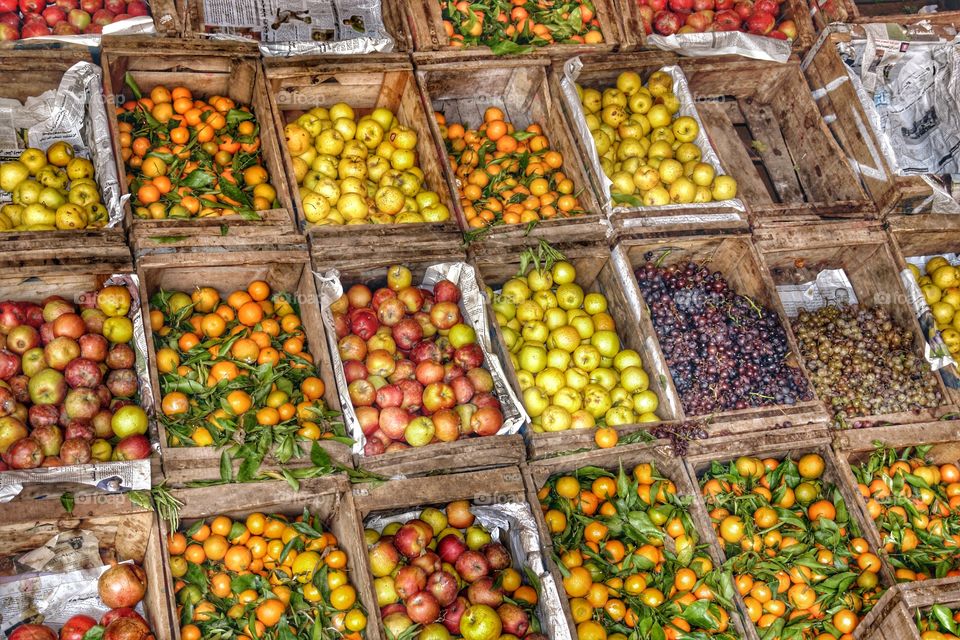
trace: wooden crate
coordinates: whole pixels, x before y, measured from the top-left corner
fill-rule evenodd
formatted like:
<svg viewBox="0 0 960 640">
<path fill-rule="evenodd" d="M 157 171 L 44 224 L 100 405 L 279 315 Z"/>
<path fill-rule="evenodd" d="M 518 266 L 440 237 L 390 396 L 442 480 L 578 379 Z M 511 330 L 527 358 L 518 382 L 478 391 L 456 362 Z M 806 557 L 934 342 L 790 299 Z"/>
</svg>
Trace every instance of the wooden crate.
<svg viewBox="0 0 960 640">
<path fill-rule="evenodd" d="M 147 574 L 147 589 L 142 603 L 147 621 L 157 638 L 172 638 L 172 611 L 169 605 L 164 570 L 166 551 L 160 537 L 157 519 L 153 511 L 136 506 L 126 496 L 96 492 L 77 492 L 72 513 L 65 512 L 59 494 L 34 500 L 18 500 L 0 505 L 0 536 L 4 551 L 0 559 L 0 576 L 14 575 L 13 559 L 22 554 L 40 548 L 59 533 L 80 530 L 90 532 L 96 536 L 103 564 L 131 560 L 139 564 Z M 5 620 L 5 626 L 10 626 L 16 620 Z M 95 610 L 87 614 L 100 618 Z M 107 607 L 101 606 L 100 611 L 105 612 Z"/>
<path fill-rule="evenodd" d="M 630 297 L 631 292 L 622 287 L 617 273 L 619 256 L 604 244 L 572 241 L 553 245 L 575 266 L 578 275 L 577 282 L 587 292 L 603 293 L 608 299 L 608 311 L 615 320 L 622 345 L 639 353 L 650 378 L 650 388 L 655 391 L 660 403 L 656 414 L 664 421 L 677 420 L 681 415 L 680 402 L 658 344 L 650 337 L 655 334 L 647 314 L 637 314 L 637 304 Z M 553 433 L 535 433 L 530 427 L 526 434 L 529 455 L 535 459 L 581 449 L 595 447 L 593 429 L 575 430 Z M 520 267 L 520 257 L 524 247 L 519 247 L 508 255 L 499 250 L 473 254 L 473 260 L 483 285 L 498 291 L 506 281 L 517 275 Z M 516 394 L 522 398 L 522 389 L 510 360 L 510 354 L 492 308 L 488 307 L 488 321 L 494 333 L 494 340 L 509 380 Z M 648 429 L 652 424 L 638 423 L 617 427 L 617 431 L 622 435 Z"/>
<path fill-rule="evenodd" d="M 807 223 L 821 220 L 875 217 L 875 206 L 863 189 L 840 146 L 831 134 L 810 94 L 808 86 L 797 61 L 778 63 L 733 58 L 683 58 L 679 63 L 687 78 L 691 92 L 697 99 L 697 110 L 725 170 L 738 181 L 738 197 L 747 204 L 754 225 L 788 222 Z"/>
<path fill-rule="evenodd" d="M 952 10 L 948 8 L 951 3 L 940 1 L 933 3 L 908 0 L 869 2 L 862 2 L 858 3 L 853 0 L 842 0 L 842 4 L 847 14 L 847 22 L 859 24 L 884 23 L 891 23 L 903 25 L 912 25 L 926 21 L 936 26 L 951 27 L 956 31 L 960 24 L 960 12 L 955 9 L 955 3 Z M 936 13 L 918 13 L 919 9 L 929 4 L 939 5 Z"/>
<path fill-rule="evenodd" d="M 185 37 L 203 37 L 210 34 L 231 33 L 233 29 L 208 24 L 205 14 L 203 0 L 175 0 L 178 12 L 182 17 Z M 387 31 L 394 40 L 393 52 L 404 53 L 412 50 L 412 41 L 402 8 L 400 0 L 380 0 L 380 6 L 381 16 Z M 334 41 L 331 37 L 328 41 L 331 45 Z M 269 20 L 275 16 L 267 16 Z M 255 41 L 251 34 L 251 40 Z"/>
<path fill-rule="evenodd" d="M 33 263 L 29 256 L 19 263 L 18 258 L 24 254 L 13 251 L 0 257 L 0 266 L 6 266 L 7 270 L 0 278 L 0 300 L 29 301 L 41 304 L 44 299 L 51 296 L 60 296 L 76 306 L 91 292 L 99 289 L 114 275 L 135 275 L 129 253 L 116 250 L 87 249 L 58 263 Z M 153 442 L 158 441 L 154 416 L 155 394 L 155 382 L 147 366 L 147 354 L 136 346 L 137 339 L 135 335 L 130 344 L 136 355 L 136 369 L 144 368 L 150 377 L 149 388 L 144 388 L 138 375 L 140 405 L 147 413 L 150 426 L 146 435 Z M 159 472 L 160 461 L 153 448 L 149 460 L 113 461 L 106 463 L 91 462 L 85 465 L 73 466 L 79 470 L 104 470 L 107 465 L 129 465 L 131 469 L 138 465 L 148 465 L 152 474 Z M 135 297 L 127 316 L 132 320 L 140 313 Z M 37 475 L 33 481 L 44 484 L 61 482 L 58 478 L 50 479 Z M 71 253 L 67 248 L 63 253 Z M 31 472 L 39 473 L 39 469 Z"/>
<path fill-rule="evenodd" d="M 42 231 L 0 231 L 0 253 L 4 254 L 3 260 L 15 263 L 10 252 L 23 252 L 24 266 L 54 264 L 59 260 L 69 259 L 73 255 L 90 256 L 102 252 L 106 261 L 115 260 L 117 256 L 116 248 L 126 244 L 123 224 L 118 223 L 112 227 L 98 229 Z M 31 48 L 20 50 L 0 50 L 0 66 L 6 70 L 4 83 L 0 91 L 0 98 L 16 100 L 23 103 L 30 98 L 51 90 L 56 91 L 59 87 L 64 73 L 77 63 L 93 61 L 88 48 L 65 47 L 61 49 L 45 49 Z"/>
<path fill-rule="evenodd" d="M 542 543 L 548 557 L 547 565 L 557 585 L 562 585 L 562 576 L 554 558 L 559 551 L 554 552 L 551 537 L 537 494 L 550 478 L 558 474 L 575 475 L 578 470 L 587 467 L 599 467 L 616 474 L 621 467 L 629 476 L 636 465 L 649 462 L 654 465 L 658 474 L 672 481 L 676 486 L 678 496 L 693 496 L 699 493 L 689 476 L 682 460 L 674 456 L 670 448 L 661 444 L 650 444 L 619 446 L 612 449 L 592 451 L 530 462 L 522 469 L 530 503 L 539 529 Z M 714 534 L 705 511 L 695 509 L 691 507 L 687 511 L 696 530 L 692 533 L 699 543 L 708 543 L 708 552 L 715 566 L 719 567 L 723 560 L 714 541 Z M 576 626 L 567 596 L 561 592 L 561 600 L 564 617 L 572 637 L 576 637 Z M 739 637 L 746 638 L 744 619 L 738 611 L 728 611 L 731 619 L 731 625 Z M 667 545 L 672 541 L 667 537 Z"/>
<path fill-rule="evenodd" d="M 917 339 L 914 345 L 915 352 L 922 356 L 924 337 L 906 297 L 887 237 L 876 224 L 853 223 L 815 228 L 772 229 L 756 236 L 756 245 L 775 285 L 798 284 L 814 280 L 818 272 L 827 269 L 842 269 L 850 280 L 860 305 L 883 307 L 900 324 L 914 331 Z M 930 421 L 954 410 L 939 373 L 932 373 L 943 398 L 941 406 L 935 408 L 855 418 L 859 420 L 901 423 Z M 829 406 L 829 398 L 821 399 Z"/>
<path fill-rule="evenodd" d="M 429 506 L 440 508 L 453 501 L 466 500 L 477 506 L 494 506 L 502 504 L 522 505 L 529 508 L 523 475 L 517 466 L 509 466 L 496 469 L 389 481 L 378 486 L 369 485 L 354 485 L 354 499 L 361 521 L 361 526 L 365 526 L 372 516 L 397 515 L 413 510 Z M 385 640 L 389 639 L 380 621 L 379 610 L 374 608 L 368 616 L 367 640 Z M 553 586 L 545 583 L 543 591 L 540 595 L 541 603 L 548 600 L 555 606 L 559 604 Z M 552 609 L 544 609 L 542 603 L 537 609 L 541 622 L 552 615 Z M 531 563 L 531 557 L 518 557 L 517 550 L 511 548 L 511 555 L 514 562 Z M 365 569 L 367 576 L 373 576 L 367 563 Z M 368 559 L 364 553 L 364 563 Z M 541 575 L 541 582 L 546 577 Z"/>
<path fill-rule="evenodd" d="M 519 130 L 533 123 L 539 123 L 550 142 L 550 148 L 562 153 L 564 161 L 562 170 L 574 183 L 580 206 L 586 213 L 581 216 L 540 221 L 534 225 L 519 224 L 495 226 L 474 231 L 478 238 L 475 243 L 493 246 L 510 246 L 523 241 L 527 236 L 552 242 L 575 237 L 581 239 L 603 239 L 604 228 L 601 224 L 600 207 L 589 187 L 587 173 L 559 106 L 560 98 L 550 87 L 547 74 L 549 61 L 545 59 L 516 58 L 477 61 L 466 59 L 453 60 L 448 56 L 434 55 L 417 64 L 417 74 L 426 108 L 445 114 L 448 124 L 458 122 L 468 129 L 482 125 L 485 108 L 492 106 L 501 108 L 507 120 Z M 459 181 L 452 171 L 451 159 L 442 138 L 439 126 L 431 116 L 429 120 L 435 144 L 453 196 L 456 215 L 463 231 L 469 230 L 460 197 Z"/>
<path fill-rule="evenodd" d="M 278 194 L 279 208 L 258 212 L 261 220 L 245 220 L 239 215 L 206 218 L 147 220 L 135 216 L 129 200 L 124 208 L 133 246 L 138 252 L 151 248 L 161 247 L 170 242 L 188 243 L 191 237 L 214 236 L 224 244 L 229 244 L 233 238 L 254 237 L 264 243 L 266 238 L 294 233 L 295 219 L 289 193 L 283 187 L 284 166 L 280 150 L 282 141 L 271 125 L 272 114 L 258 48 L 227 41 L 179 40 L 177 47 L 169 47 L 154 39 L 106 37 L 103 41 L 104 92 L 109 97 L 107 109 L 123 195 L 129 194 L 129 185 L 124 177 L 127 173 L 120 151 L 118 121 L 114 107 L 133 97 L 123 80 L 128 73 L 145 94 L 158 85 L 188 87 L 196 98 L 208 98 L 214 95 L 225 95 L 240 104 L 249 105 L 260 127 L 262 161 Z"/>
<path fill-rule="evenodd" d="M 933 191 L 920 175 L 897 175 L 881 149 L 878 133 L 873 129 L 862 103 L 849 79 L 847 68 L 837 51 L 837 45 L 852 40 L 849 33 L 829 33 L 819 41 L 804 60 L 804 71 L 820 112 L 848 161 L 843 163 L 853 167 L 866 192 L 875 203 L 880 214 L 888 216 L 931 212 Z"/>
<path fill-rule="evenodd" d="M 791 352 L 799 363 L 797 347 L 788 326 L 787 318 L 757 249 L 749 236 L 741 234 L 673 238 L 622 238 L 613 251 L 621 251 L 628 266 L 621 284 L 628 292 L 628 297 L 640 301 L 640 316 L 650 319 L 650 311 L 641 294 L 634 273 L 646 261 L 645 254 L 652 251 L 655 256 L 667 252 L 662 264 L 689 261 L 721 273 L 736 293 L 748 296 L 758 304 L 776 313 L 786 330 Z M 719 412 L 708 416 L 682 415 L 682 419 L 703 422 L 710 437 L 733 436 L 770 429 L 786 422 L 801 425 L 824 420 L 826 416 L 823 406 L 815 394 L 813 400 L 799 401 L 792 405 L 778 405 Z"/>
<path fill-rule="evenodd" d="M 249 514 L 256 512 L 294 517 L 302 515 L 305 509 L 325 523 L 325 529 L 336 536 L 339 547 L 347 554 L 348 562 L 346 569 L 350 582 L 356 589 L 359 602 L 371 618 L 377 610 L 376 599 L 366 562 L 367 551 L 349 482 L 342 475 L 304 480 L 297 492 L 284 482 L 278 481 L 260 484 L 257 491 L 231 491 L 217 486 L 172 490 L 173 496 L 184 503 L 180 512 L 181 530 L 185 530 L 198 520 L 224 515 L 236 521 L 244 521 Z M 166 578 L 165 593 L 173 622 L 172 633 L 163 637 L 173 640 L 181 640 L 179 620 L 177 614 L 168 554 L 164 543 L 163 566 Z M 166 540 L 169 530 L 166 522 L 161 522 L 161 539 Z M 369 633 L 373 624 L 368 623 L 366 640 L 376 640 L 380 636 Z"/>
<path fill-rule="evenodd" d="M 922 640 L 917 621 L 917 616 L 926 614 L 933 605 L 943 605 L 955 612 L 960 608 L 960 586 L 955 579 L 947 578 L 900 585 L 898 587 L 898 597 L 890 600 L 879 616 L 858 627 L 856 636 L 857 640 Z"/>
<path fill-rule="evenodd" d="M 791 49 L 794 54 L 801 55 L 815 42 L 817 30 L 810 17 L 810 9 L 806 0 L 786 0 L 780 5 L 781 13 L 778 17 L 778 23 L 783 19 L 793 19 L 797 29 L 797 36 L 791 44 Z M 627 49 L 642 48 L 650 49 L 652 45 L 648 41 L 649 35 L 645 33 L 644 23 L 636 8 L 638 4 L 637 0 L 613 0 L 615 8 L 621 11 L 621 30 L 623 34 L 624 45 Z M 674 36 L 681 44 L 685 40 L 683 33 Z M 762 39 L 766 37 L 750 34 L 748 37 Z"/>
<path fill-rule="evenodd" d="M 888 232 L 892 242 L 896 263 L 902 274 L 907 267 L 907 258 L 957 252 L 960 242 L 960 236 L 955 231 L 955 222 L 952 214 L 925 214 L 917 216 L 896 216 L 889 219 Z M 957 366 L 949 366 L 939 371 L 951 404 L 960 404 L 960 371 Z M 921 330 L 927 333 L 921 320 Z"/>
<path fill-rule="evenodd" d="M 355 453 L 354 460 L 356 467 L 385 476 L 411 477 L 440 473 L 454 473 L 520 464 L 526 459 L 521 435 L 494 435 L 490 436 L 465 438 L 450 442 L 432 443 L 426 447 L 387 452 L 373 457 Z M 324 262 L 314 259 L 314 270 L 322 276 L 333 268 L 337 271 L 345 292 L 353 284 L 365 284 L 373 290 L 386 285 L 386 269 L 392 264 L 402 264 L 412 271 L 414 285 L 421 283 L 425 272 L 432 265 L 447 262 L 462 262 L 464 258 L 462 251 L 454 251 L 447 254 L 435 254 L 427 258 L 422 254 L 418 257 L 391 254 L 376 256 L 350 263 Z M 342 407 L 349 400 L 347 389 L 339 385 L 327 389 L 339 389 Z M 330 350 L 331 357 L 341 363 L 338 351 L 332 343 Z M 501 360 L 504 371 L 509 365 Z M 501 404 L 509 400 L 500 396 Z M 472 324 L 465 316 L 465 322 Z"/>
<path fill-rule="evenodd" d="M 450 38 L 444 30 L 441 0 L 412 0 L 404 3 L 411 32 L 416 62 L 421 52 L 435 52 L 460 55 L 475 59 L 480 59 L 494 54 L 489 46 L 462 47 L 452 46 Z M 594 0 L 593 4 L 603 37 L 604 42 L 597 44 L 556 44 L 538 48 L 530 55 L 551 57 L 559 60 L 586 53 L 618 51 L 626 43 L 621 28 L 621 17 L 618 12 L 626 11 L 631 18 L 626 19 L 631 24 L 640 24 L 639 12 L 635 6 L 617 6 L 614 0 Z"/>
<path fill-rule="evenodd" d="M 707 450 L 686 457 L 684 461 L 688 474 L 695 487 L 692 508 L 710 523 L 708 510 L 700 488 L 700 479 L 709 468 L 712 462 L 728 463 L 741 456 L 749 456 L 782 460 L 789 456 L 795 460 L 807 453 L 818 453 L 826 462 L 822 480 L 836 486 L 848 507 L 851 519 L 864 533 L 868 528 L 860 511 L 854 506 L 859 500 L 859 493 L 840 471 L 838 461 L 832 450 L 829 433 L 822 424 L 819 428 L 808 432 L 775 432 L 760 434 L 750 438 L 715 444 Z M 868 628 L 897 602 L 898 594 L 892 574 L 884 565 L 879 573 L 880 583 L 887 590 L 874 607 L 861 621 L 859 627 Z M 718 537 L 715 533 L 709 539 L 723 562 L 728 559 Z M 759 640 L 761 635 L 756 626 L 748 623 L 744 637 L 750 640 Z M 735 600 L 746 622 L 750 620 L 742 597 L 735 592 Z M 854 637 L 861 638 L 860 631 L 854 630 Z M 875 545 L 870 540 L 871 551 L 876 551 Z"/>
<path fill-rule="evenodd" d="M 833 433 L 833 446 L 838 463 L 838 469 L 848 483 L 857 486 L 857 480 L 852 468 L 866 462 L 879 444 L 898 450 L 925 445 L 933 445 L 927 455 L 935 465 L 960 463 L 960 421 L 943 419 L 939 421 L 913 424 L 890 425 L 861 429 L 851 429 Z M 866 500 L 859 495 L 855 505 L 866 524 L 865 535 L 876 548 L 880 549 L 885 545 L 884 536 L 867 511 Z M 879 555 L 892 574 L 895 570 L 885 552 Z M 904 585 L 920 585 L 928 582 L 928 581 L 900 583 Z M 953 578 L 954 584 L 960 584 Z"/>
<path fill-rule="evenodd" d="M 336 393 L 319 306 L 308 254 L 304 251 L 268 250 L 262 251 L 218 253 L 181 253 L 159 254 L 142 257 L 138 265 L 146 339 L 155 398 L 162 398 L 156 366 L 156 350 L 149 320 L 151 296 L 160 290 L 189 292 L 199 286 L 213 286 L 224 296 L 234 290 L 245 289 L 254 280 L 265 280 L 273 291 L 294 294 L 300 305 L 300 315 L 307 342 L 307 350 L 313 355 L 319 375 L 326 385 L 324 399 L 330 409 L 339 411 L 340 405 Z M 164 424 L 159 423 L 159 438 L 165 478 L 174 486 L 193 481 L 219 479 L 221 451 L 213 447 L 171 447 Z M 268 453 L 260 471 L 277 471 L 283 468 L 312 467 L 309 457 L 310 446 L 303 443 L 301 456 L 281 465 Z M 348 445 L 321 439 L 319 443 L 336 464 L 351 465 Z M 233 460 L 233 473 L 238 471 L 239 461 Z"/>
<path fill-rule="evenodd" d="M 615 234 L 641 229 L 645 232 L 676 234 L 695 232 L 735 230 L 746 231 L 749 227 L 748 213 L 722 203 L 686 205 L 670 205 L 666 207 L 647 207 L 615 204 L 611 199 L 604 183 L 605 177 L 599 169 L 594 167 L 590 158 L 596 154 L 593 140 L 581 136 L 578 122 L 582 117 L 582 109 L 570 104 L 562 89 L 561 81 L 564 77 L 564 65 L 556 62 L 550 70 L 550 88 L 562 103 L 569 128 L 572 132 L 582 157 L 593 191 Z M 602 93 L 606 88 L 615 87 L 617 78 L 622 72 L 631 71 L 639 73 L 645 82 L 653 72 L 678 63 L 679 58 L 676 54 L 660 51 L 642 51 L 627 56 L 619 54 L 580 56 L 582 67 L 576 82 L 582 87 L 597 89 Z M 689 105 L 697 112 L 700 104 Z M 718 175 L 724 170 L 716 167 Z M 636 0 L 622 0 L 627 3 Z M 729 174 L 738 179 L 739 175 Z"/>
<path fill-rule="evenodd" d="M 267 59 L 266 64 L 267 84 L 274 113 L 275 131 L 282 132 L 285 125 L 314 107 L 346 102 L 354 108 L 358 118 L 382 106 L 394 112 L 399 122 L 415 130 L 418 134 L 417 151 L 418 163 L 424 174 L 425 188 L 439 193 L 441 200 L 450 210 L 450 220 L 440 223 L 404 224 L 314 225 L 305 220 L 293 166 L 293 158 L 282 143 L 285 173 L 285 187 L 297 213 L 299 225 L 303 228 L 314 248 L 342 257 L 345 249 L 362 253 L 367 247 L 375 251 L 396 244 L 419 247 L 428 252 L 452 248 L 461 242 L 459 230 L 443 167 L 430 138 L 431 116 L 425 112 L 416 83 L 412 65 L 406 56 L 391 54 L 342 59 L 324 58 L 304 58 L 295 62 Z"/>
</svg>

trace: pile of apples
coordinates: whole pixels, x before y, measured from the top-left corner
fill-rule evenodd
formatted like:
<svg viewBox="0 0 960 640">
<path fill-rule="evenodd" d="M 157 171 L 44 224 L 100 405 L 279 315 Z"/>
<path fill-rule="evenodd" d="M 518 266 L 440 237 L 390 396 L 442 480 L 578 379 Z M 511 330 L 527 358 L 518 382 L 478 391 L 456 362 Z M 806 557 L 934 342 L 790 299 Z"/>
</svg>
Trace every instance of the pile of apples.
<svg viewBox="0 0 960 640">
<path fill-rule="evenodd" d="M 144 618 L 134 609 L 146 596 L 147 580 L 145 571 L 138 565 L 129 563 L 115 565 L 103 572 L 98 580 L 98 592 L 102 604 L 110 609 L 98 620 L 86 614 L 75 615 L 68 619 L 60 629 L 59 634 L 46 625 L 29 623 L 16 626 L 7 636 L 8 640 L 83 640 L 94 637 L 104 640 L 155 640 L 155 636 Z"/>
<path fill-rule="evenodd" d="M 353 108 L 344 102 L 327 107 L 315 107 L 286 126 L 284 132 L 288 151 L 293 157 L 293 166 L 306 222 L 317 225 L 375 224 L 442 222 L 449 220 L 450 212 L 437 193 L 426 188 L 423 171 L 419 167 L 416 149 L 418 137 L 417 131 L 400 123 L 392 111 L 381 107 L 359 118 Z"/>
<path fill-rule="evenodd" d="M 84 464 L 94 461 L 145 459 L 151 453 L 147 436 L 148 419 L 144 410 L 135 404 L 138 392 L 138 379 L 135 369 L 135 353 L 130 343 L 133 338 L 133 325 L 130 319 L 131 296 L 126 287 L 113 285 L 83 295 L 79 307 L 60 297 L 49 297 L 40 304 L 4 300 L 0 305 L 0 470 Z"/>
<path fill-rule="evenodd" d="M 412 638 L 413 629 L 420 629 L 417 638 L 428 640 L 494 640 L 498 638 L 514 638 L 528 640 L 546 640 L 533 613 L 537 598 L 536 590 L 524 583 L 507 546 L 493 540 L 490 532 L 477 522 L 468 501 L 450 502 L 443 510 L 431 507 L 424 509 L 417 518 L 404 523 L 396 522 L 386 526 L 382 532 L 367 529 L 368 555 L 383 626 L 392 638 Z"/>
<path fill-rule="evenodd" d="M 695 141 L 700 131 L 698 121 L 690 116 L 675 117 L 680 109 L 680 102 L 673 90 L 673 78 L 668 72 L 658 71 L 651 74 L 645 86 L 639 74 L 626 70 L 617 77 L 616 86 L 599 89 L 577 86 L 587 125 L 591 132 L 603 171 L 612 182 L 611 193 L 615 201 L 627 202 L 636 206 L 658 206 L 727 200 L 736 197 L 737 181 L 728 175 L 717 175 L 714 167 L 702 161 L 702 151 Z"/>
<path fill-rule="evenodd" d="M 5 41 L 52 35 L 63 36 L 85 34 L 100 34 L 106 25 L 134 17 L 151 15 L 145 0 L 57 0 L 48 3 L 44 0 L 0 0 L 0 41 Z"/>
<path fill-rule="evenodd" d="M 607 311 L 607 300 L 601 292 L 585 293 L 576 282 L 576 269 L 568 261 L 553 263 L 551 268 L 533 268 L 524 276 L 507 280 L 499 294 L 488 293 L 523 394 L 523 401 L 535 432 L 554 432 L 576 429 L 660 421 L 655 413 L 659 398 L 649 387 L 649 377 L 638 352 L 622 347 L 615 322 Z"/>
<path fill-rule="evenodd" d="M 23 151 L 17 159 L 0 164 L 0 191 L 10 193 L 13 201 L 0 207 L 0 230 L 63 230 L 105 227 L 108 222 L 108 213 L 101 201 L 93 164 L 90 160 L 76 156 L 76 150 L 68 143 L 60 141 L 50 146 L 46 152 L 36 148 L 29 148 Z"/>
<path fill-rule="evenodd" d="M 473 327 L 464 321 L 459 304 L 462 292 L 452 281 L 441 280 L 435 284 L 432 291 L 412 286 L 412 272 L 401 264 L 387 268 L 387 286 L 373 291 L 364 284 L 354 285 L 332 305 L 339 352 L 351 402 L 366 438 L 365 455 L 372 455 L 441 442 L 455 441 L 462 437 L 495 435 L 500 429 L 504 420 L 491 373 L 483 367 L 485 357 Z"/>
<path fill-rule="evenodd" d="M 783 0 L 638 0 L 640 13 L 647 34 L 671 35 L 704 32 L 737 31 L 766 36 L 782 40 L 795 40 L 797 33 L 796 23 L 791 19 L 781 20 Z"/>
</svg>

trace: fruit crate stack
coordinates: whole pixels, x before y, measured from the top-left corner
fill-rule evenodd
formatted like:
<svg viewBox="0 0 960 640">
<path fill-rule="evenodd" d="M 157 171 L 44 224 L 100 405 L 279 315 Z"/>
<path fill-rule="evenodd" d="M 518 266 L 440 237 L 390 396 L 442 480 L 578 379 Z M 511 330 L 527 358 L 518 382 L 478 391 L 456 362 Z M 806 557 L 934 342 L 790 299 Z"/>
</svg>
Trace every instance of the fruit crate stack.
<svg viewBox="0 0 960 640">
<path fill-rule="evenodd" d="M 88 46 L 99 47 L 102 33 L 131 34 L 152 33 L 159 37 L 178 38 L 183 27 L 174 0 L 94 0 L 50 2 L 43 0 L 4 0 L 0 5 L 0 12 L 4 17 L 0 32 L 0 50 L 14 50 L 26 44 L 28 48 L 58 46 L 84 48 Z"/>
</svg>

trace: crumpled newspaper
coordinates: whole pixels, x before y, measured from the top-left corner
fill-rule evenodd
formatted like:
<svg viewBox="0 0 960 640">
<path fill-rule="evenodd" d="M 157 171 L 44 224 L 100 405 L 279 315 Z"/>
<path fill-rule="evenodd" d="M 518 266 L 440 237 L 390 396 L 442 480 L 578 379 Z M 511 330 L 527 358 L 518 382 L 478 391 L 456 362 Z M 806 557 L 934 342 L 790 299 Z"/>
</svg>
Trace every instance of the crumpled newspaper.
<svg viewBox="0 0 960 640">
<path fill-rule="evenodd" d="M 652 34 L 646 35 L 646 43 L 660 49 L 671 51 L 677 54 L 692 57 L 708 57 L 722 55 L 739 55 L 744 57 L 782 63 L 788 60 L 791 54 L 791 43 L 784 40 L 736 31 L 728 32 L 713 32 L 678 34 L 667 36 Z"/>
<path fill-rule="evenodd" d="M 103 203 L 108 212 L 108 227 L 118 227 L 123 221 L 123 205 L 102 90 L 102 72 L 99 66 L 86 62 L 79 62 L 66 71 L 57 90 L 51 90 L 30 98 L 23 104 L 16 100 L 0 98 L 0 149 L 23 150 L 18 132 L 26 130 L 26 145 L 44 150 L 58 141 L 65 141 L 77 148 L 79 154 L 90 159 L 95 169 L 95 179 L 100 188 Z"/>
<path fill-rule="evenodd" d="M 262 55 L 280 57 L 315 55 L 340 55 L 391 52 L 395 44 L 383 21 L 380 0 L 256 0 L 244 2 L 226 2 L 222 0 L 202 0 L 204 27 L 211 27 L 213 32 L 205 34 L 209 38 L 245 41 L 257 38 Z"/>
</svg>

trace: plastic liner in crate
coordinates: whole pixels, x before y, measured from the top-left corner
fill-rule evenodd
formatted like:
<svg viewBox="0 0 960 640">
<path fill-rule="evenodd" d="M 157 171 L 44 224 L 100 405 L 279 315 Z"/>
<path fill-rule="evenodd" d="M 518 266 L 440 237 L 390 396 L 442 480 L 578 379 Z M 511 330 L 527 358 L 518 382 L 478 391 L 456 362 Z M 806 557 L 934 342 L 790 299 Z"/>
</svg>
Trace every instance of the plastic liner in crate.
<svg viewBox="0 0 960 640">
<path fill-rule="evenodd" d="M 566 105 L 583 148 L 592 179 L 599 189 L 597 196 L 608 218 L 621 217 L 627 214 L 632 218 L 623 221 L 625 227 L 640 221 L 632 217 L 638 215 L 642 217 L 645 212 L 655 213 L 659 224 L 689 224 L 713 222 L 745 223 L 747 217 L 746 208 L 740 199 L 703 203 L 672 204 L 654 207 L 631 206 L 629 202 L 618 202 L 611 192 L 612 181 L 604 172 L 576 89 L 577 81 L 583 68 L 583 61 L 578 56 L 564 63 L 560 85 Z M 712 166 L 718 176 L 725 173 L 695 107 L 695 102 L 682 69 L 674 64 L 659 69 L 673 77 L 673 91 L 681 104 L 677 116 L 689 116 L 696 120 L 699 130 L 694 142 L 701 149 L 702 161 Z M 627 58 L 623 64 L 628 67 L 630 63 Z"/>
<path fill-rule="evenodd" d="M 721 55 L 737 55 L 750 58 L 775 62 L 786 62 L 791 55 L 792 45 L 790 41 L 736 31 L 715 31 L 711 32 L 676 34 L 667 36 L 656 34 L 648 34 L 645 39 L 646 44 L 681 55 L 695 57 L 711 57 Z"/>
<path fill-rule="evenodd" d="M 29 484 L 76 484 L 92 486 L 107 493 L 120 493 L 132 490 L 149 490 L 151 486 L 151 459 L 97 462 L 59 467 L 45 467 L 23 470 L 9 470 L 0 472 L 0 503 L 12 500 Z M 135 368 L 138 384 L 138 405 L 148 414 L 148 435 L 151 445 L 151 455 L 160 456 L 159 436 L 154 418 L 155 400 L 148 370 L 147 348 L 139 294 L 139 278 L 134 274 L 112 274 L 104 281 L 103 286 L 120 285 L 126 287 L 131 295 L 130 316 L 133 326 L 133 338 L 131 345 L 135 353 Z"/>
<path fill-rule="evenodd" d="M 932 176 L 960 173 L 960 41 L 946 42 L 910 42 L 878 37 L 874 29 L 868 28 L 864 39 L 857 38 L 837 46 L 849 80 L 856 91 L 883 155 L 891 169 L 898 175 L 923 177 L 933 193 L 915 208 L 919 211 L 960 214 L 960 205 Z M 886 25 L 875 25 L 886 34 Z M 859 166 L 861 172 L 870 168 Z"/>
<path fill-rule="evenodd" d="M 424 288 L 431 288 L 442 279 L 450 280 L 460 288 L 464 320 L 472 326 L 476 333 L 477 341 L 484 354 L 484 368 L 488 369 L 493 379 L 496 396 L 500 399 L 504 422 L 496 435 L 513 435 L 519 433 L 528 418 L 519 399 L 507 381 L 503 367 L 490 342 L 491 331 L 484 307 L 484 295 L 478 284 L 474 268 L 463 262 L 435 264 L 427 268 L 420 286 Z M 343 418 L 354 442 L 354 453 L 362 455 L 366 439 L 350 398 L 342 362 L 337 355 L 338 351 L 335 325 L 330 305 L 343 295 L 344 289 L 338 270 L 332 270 L 322 274 L 316 274 L 320 299 L 321 314 L 327 334 L 338 394 L 341 401 Z"/>
<path fill-rule="evenodd" d="M 281 0 L 256 0 L 252 2 L 225 3 L 215 0 L 187 0 L 199 3 L 203 15 L 196 30 L 213 30 L 203 35 L 212 39 L 223 39 L 245 41 L 256 40 L 263 55 L 281 57 L 315 55 L 343 55 L 393 52 L 395 43 L 383 20 L 380 0 L 309 0 L 305 1 Z"/>
<path fill-rule="evenodd" d="M 18 100 L 0 98 L 0 159 L 16 158 L 24 150 L 17 134 L 21 130 L 26 130 L 26 145 L 44 150 L 59 141 L 70 142 L 81 156 L 89 158 L 95 169 L 95 178 L 108 214 L 107 228 L 120 227 L 123 219 L 122 201 L 102 88 L 102 70 L 90 62 L 78 62 L 66 71 L 56 91 L 51 90 L 30 98 L 22 105 Z M 7 195 L 0 193 L 0 201 Z"/>
<path fill-rule="evenodd" d="M 537 608 L 543 633 L 552 640 L 572 640 L 560 600 L 561 596 L 559 588 L 547 568 L 535 519 L 528 504 L 510 502 L 502 502 L 489 505 L 472 505 L 470 511 L 489 532 L 493 540 L 507 547 L 513 560 L 528 568 L 538 577 L 541 586 Z M 380 514 L 371 516 L 363 525 L 368 528 L 380 531 L 393 522 L 407 522 L 418 517 L 421 510 L 417 509 L 398 514 Z"/>
</svg>

